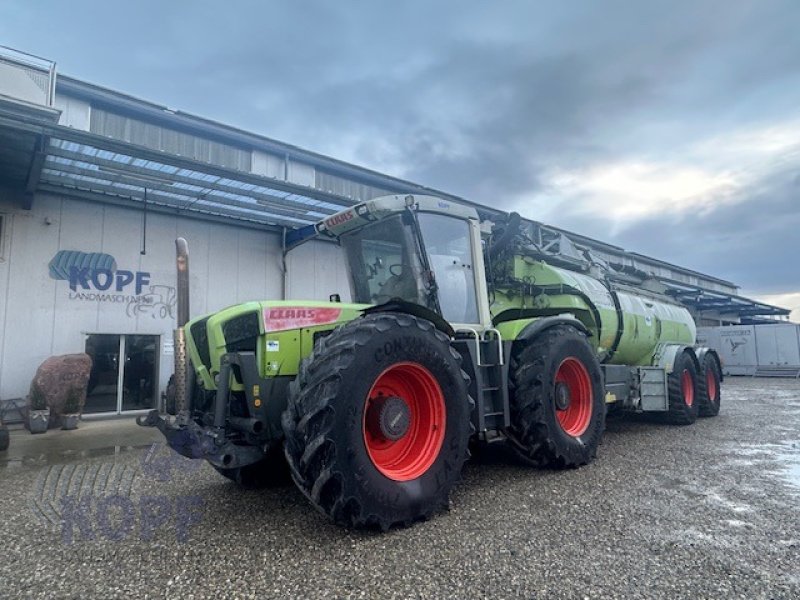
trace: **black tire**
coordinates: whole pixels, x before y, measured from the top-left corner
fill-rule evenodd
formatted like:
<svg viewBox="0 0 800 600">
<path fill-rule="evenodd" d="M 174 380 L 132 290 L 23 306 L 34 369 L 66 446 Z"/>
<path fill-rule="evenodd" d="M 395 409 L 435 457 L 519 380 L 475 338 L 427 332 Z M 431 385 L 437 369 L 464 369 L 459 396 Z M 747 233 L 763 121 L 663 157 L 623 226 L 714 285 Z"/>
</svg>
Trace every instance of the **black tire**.
<svg viewBox="0 0 800 600">
<path fill-rule="evenodd" d="M 176 394 L 175 377 L 173 373 L 169 378 L 165 393 L 165 412 L 168 414 L 173 416 L 177 414 L 176 403 Z"/>
<path fill-rule="evenodd" d="M 666 422 L 677 425 L 689 425 L 694 423 L 698 416 L 699 400 L 698 402 L 697 369 L 693 356 L 686 350 L 676 356 L 672 372 L 667 377 L 669 407 L 665 417 Z"/>
<path fill-rule="evenodd" d="M 331 335 L 318 341 L 313 353 L 302 365 L 298 376 L 290 387 L 288 406 L 282 417 L 286 454 L 293 480 L 315 507 L 341 525 L 349 527 L 387 529 L 396 525 L 406 526 L 448 506 L 450 491 L 460 478 L 462 467 L 469 456 L 468 445 L 471 433 L 470 415 L 473 403 L 468 394 L 468 378 L 461 368 L 461 356 L 451 347 L 449 338 L 426 320 L 400 313 L 380 313 L 365 316 L 336 329 Z M 379 424 L 386 424 L 384 408 L 392 398 L 402 398 L 406 407 L 397 438 L 380 440 L 389 447 L 409 441 L 437 439 L 436 443 L 426 443 L 424 452 L 416 453 L 409 449 L 398 464 L 417 462 L 416 469 L 409 466 L 402 477 L 373 457 L 376 402 L 381 401 Z M 431 400 L 426 393 L 403 394 L 375 392 L 386 381 L 387 373 L 398 373 L 398 387 L 418 376 L 434 383 Z M 423 421 L 421 406 L 436 406 L 438 417 L 429 419 L 432 423 L 445 422 L 443 430 L 434 424 L 428 431 L 420 426 Z M 412 370 L 408 376 L 398 369 Z"/>
<path fill-rule="evenodd" d="M 701 366 L 701 374 L 697 377 L 698 409 L 698 415 L 701 417 L 713 417 L 718 415 L 721 407 L 721 369 L 718 361 L 713 354 L 707 353 L 704 357 Z"/>
<path fill-rule="evenodd" d="M 257 489 L 284 484 L 290 482 L 289 471 L 281 444 L 277 444 L 268 451 L 266 457 L 255 463 L 241 467 L 228 469 L 210 465 L 224 477 L 247 489 Z"/>
<path fill-rule="evenodd" d="M 3 451 L 7 450 L 10 444 L 10 436 L 9 431 L 6 426 L 0 425 L 0 451 Z"/>
<path fill-rule="evenodd" d="M 508 433 L 511 445 L 525 462 L 537 467 L 570 468 L 586 464 L 595 458 L 605 427 L 606 410 L 602 372 L 596 355 L 583 333 L 568 325 L 557 325 L 546 330 L 520 348 L 513 357 L 511 367 L 512 390 L 510 395 L 511 427 Z M 574 374 L 566 383 L 563 368 Z M 567 408 L 557 409 L 557 394 L 559 403 Z M 568 401 L 563 400 L 563 394 L 570 396 Z"/>
</svg>

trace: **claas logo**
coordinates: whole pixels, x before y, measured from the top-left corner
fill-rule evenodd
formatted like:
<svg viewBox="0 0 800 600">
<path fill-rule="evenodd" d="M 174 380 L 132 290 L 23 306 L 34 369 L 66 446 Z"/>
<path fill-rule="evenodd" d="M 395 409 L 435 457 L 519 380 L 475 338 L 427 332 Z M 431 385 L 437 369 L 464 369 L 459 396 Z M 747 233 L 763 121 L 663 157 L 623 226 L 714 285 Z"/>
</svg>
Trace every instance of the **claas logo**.
<svg viewBox="0 0 800 600">
<path fill-rule="evenodd" d="M 293 307 L 272 307 L 264 309 L 264 321 L 265 331 L 275 331 L 288 330 L 321 325 L 336 322 L 341 314 L 341 309 L 323 307 L 315 308 L 295 306 Z"/>
<path fill-rule="evenodd" d="M 339 214 L 333 216 L 329 218 L 324 221 L 325 225 L 329 228 L 337 226 L 346 223 L 354 218 L 354 214 L 352 210 Z"/>
<path fill-rule="evenodd" d="M 313 319 L 316 313 L 316 309 L 292 308 L 279 308 L 275 309 L 270 309 L 268 319 L 293 319 L 298 318 L 309 319 Z"/>
</svg>

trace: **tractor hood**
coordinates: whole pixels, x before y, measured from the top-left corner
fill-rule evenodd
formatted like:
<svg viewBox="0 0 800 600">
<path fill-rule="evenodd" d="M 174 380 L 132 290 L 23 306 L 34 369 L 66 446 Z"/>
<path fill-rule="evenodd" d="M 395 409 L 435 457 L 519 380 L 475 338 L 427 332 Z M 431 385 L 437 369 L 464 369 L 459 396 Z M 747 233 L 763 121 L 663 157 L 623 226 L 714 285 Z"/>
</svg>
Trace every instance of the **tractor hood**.
<svg viewBox="0 0 800 600">
<path fill-rule="evenodd" d="M 310 339 L 313 346 L 314 333 L 332 329 L 338 325 L 356 318 L 369 306 L 360 304 L 304 301 L 254 301 L 231 306 L 212 314 L 193 319 L 185 327 L 189 354 L 198 376 L 203 382 L 206 389 L 214 389 L 214 375 L 219 373 L 222 355 L 231 352 L 255 352 L 261 359 L 260 364 L 281 365 L 280 369 L 271 369 L 282 374 L 294 371 L 303 349 L 301 343 L 305 339 Z"/>
</svg>

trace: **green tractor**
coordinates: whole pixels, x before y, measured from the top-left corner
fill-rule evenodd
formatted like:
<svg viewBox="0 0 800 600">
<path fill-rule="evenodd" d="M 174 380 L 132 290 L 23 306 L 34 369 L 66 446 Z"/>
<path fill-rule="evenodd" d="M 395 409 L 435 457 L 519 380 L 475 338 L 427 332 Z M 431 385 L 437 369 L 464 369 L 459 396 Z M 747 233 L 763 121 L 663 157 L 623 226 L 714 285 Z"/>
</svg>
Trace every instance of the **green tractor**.
<svg viewBox="0 0 800 600">
<path fill-rule="evenodd" d="M 650 285 L 631 287 L 632 278 L 553 231 L 536 230 L 513 213 L 501 222 L 482 220 L 473 208 L 428 196 L 388 196 L 358 204 L 294 234 L 295 239 L 327 238 L 341 246 L 347 262 L 353 303 L 285 301 L 251 301 L 188 321 L 188 257 L 184 240 L 178 240 L 178 318 L 175 383 L 165 415 L 154 411 L 139 423 L 160 428 L 176 452 L 208 461 L 221 474 L 246 486 L 268 482 L 282 466 L 313 505 L 341 525 L 384 529 L 425 519 L 448 505 L 450 491 L 457 482 L 472 443 L 507 442 L 528 465 L 561 469 L 585 465 L 595 457 L 609 411 L 653 412 L 669 423 L 692 424 L 698 416 L 716 416 L 720 406 L 721 363 L 713 349 L 695 347 L 695 324 L 687 310 Z"/>
</svg>

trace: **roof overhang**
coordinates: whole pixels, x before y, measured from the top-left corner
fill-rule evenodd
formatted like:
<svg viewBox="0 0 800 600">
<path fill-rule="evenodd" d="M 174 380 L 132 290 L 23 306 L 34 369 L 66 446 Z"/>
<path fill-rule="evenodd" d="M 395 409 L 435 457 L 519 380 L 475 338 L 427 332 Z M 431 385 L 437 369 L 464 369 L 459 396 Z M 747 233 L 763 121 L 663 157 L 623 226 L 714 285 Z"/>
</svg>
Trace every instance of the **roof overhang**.
<svg viewBox="0 0 800 600">
<path fill-rule="evenodd" d="M 742 296 L 707 290 L 666 279 L 658 279 L 666 288 L 666 293 L 698 313 L 711 312 L 718 314 L 735 316 L 741 319 L 752 319 L 756 317 L 786 317 L 792 312 L 788 309 L 753 300 Z M 768 319 L 761 319 L 758 321 L 768 321 Z"/>
<path fill-rule="evenodd" d="M 0 173 L 2 179 L 28 194 L 35 192 L 67 193 L 92 200 L 107 201 L 175 213 L 183 213 L 231 219 L 257 226 L 295 228 L 317 222 L 345 207 L 353 205 L 352 200 L 302 185 L 229 169 L 56 124 L 59 112 L 46 108 L 47 114 L 27 111 L 10 111 L 4 99 L 0 99 L 0 140 L 8 156 Z"/>
</svg>

